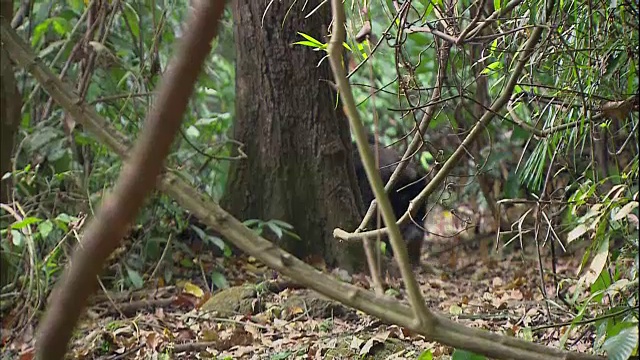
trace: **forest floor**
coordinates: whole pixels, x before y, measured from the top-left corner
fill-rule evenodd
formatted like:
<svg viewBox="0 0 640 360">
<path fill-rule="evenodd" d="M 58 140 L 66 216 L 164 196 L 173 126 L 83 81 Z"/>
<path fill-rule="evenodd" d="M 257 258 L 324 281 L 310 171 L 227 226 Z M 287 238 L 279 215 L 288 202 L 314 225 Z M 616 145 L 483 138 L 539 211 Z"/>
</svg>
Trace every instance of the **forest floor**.
<svg viewBox="0 0 640 360">
<path fill-rule="evenodd" d="M 325 298 L 312 291 L 300 288 L 247 256 L 216 258 L 205 253 L 199 256 L 196 267 L 180 273 L 174 271 L 174 286 L 155 285 L 133 292 L 96 294 L 76 331 L 69 353 L 69 358 L 80 359 L 336 359 L 429 359 L 428 352 L 436 359 L 450 359 L 454 349 L 427 341 L 423 337 L 398 326 L 385 324 L 372 317 Z M 542 256 L 547 303 L 541 291 L 540 267 L 533 243 L 524 252 L 516 249 L 495 251 L 495 237 L 485 236 L 482 243 L 468 241 L 459 246 L 452 246 L 453 239 L 428 240 L 423 256 L 424 269 L 416 269 L 416 275 L 428 305 L 464 324 L 526 339 L 551 346 L 586 352 L 593 348 L 594 331 L 592 327 L 569 327 L 575 313 L 559 299 L 551 272 L 551 256 Z M 36 324 L 33 320 L 16 334 L 3 330 L 3 359 L 31 359 Z M 556 269 L 559 279 L 575 279 L 581 255 L 559 257 Z M 216 269 L 222 270 L 229 285 L 227 289 L 208 291 L 202 274 L 209 274 Z M 334 270 L 334 276 L 360 286 L 370 287 L 370 278 L 364 275 L 350 275 Z M 401 279 L 387 276 L 388 293 L 406 302 Z M 181 264 L 180 254 L 173 254 L 173 261 Z"/>
</svg>

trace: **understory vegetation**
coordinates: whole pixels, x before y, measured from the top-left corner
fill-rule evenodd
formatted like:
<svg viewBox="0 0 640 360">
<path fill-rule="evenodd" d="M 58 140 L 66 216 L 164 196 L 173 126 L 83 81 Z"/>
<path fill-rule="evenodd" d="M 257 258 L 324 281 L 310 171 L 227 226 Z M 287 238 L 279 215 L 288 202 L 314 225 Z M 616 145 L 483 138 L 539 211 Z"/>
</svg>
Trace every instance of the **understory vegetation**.
<svg viewBox="0 0 640 360">
<path fill-rule="evenodd" d="M 389 148 L 419 166 L 425 186 L 434 186 L 424 199 L 426 219 L 412 219 L 426 231 L 419 265 L 412 269 L 426 304 L 460 323 L 560 349 L 623 360 L 638 355 L 639 186 L 638 2 L 457 0 L 347 1 L 343 62 L 361 120 L 376 146 Z M 32 359 L 38 323 L 75 247 L 82 246 L 83 230 L 117 181 L 124 161 L 81 120 L 71 115 L 67 106 L 89 106 L 119 132 L 111 134 L 130 147 L 143 129 L 157 89 L 183 35 L 192 3 L 181 1 L 70 0 L 63 2 L 37 0 L 13 2 L 10 19 L 3 1 L 2 96 L 3 142 L 12 141 L 11 150 L 2 154 L 3 189 L 0 207 L 1 285 L 0 303 L 2 359 Z M 179 204 L 179 200 L 157 190 L 148 200 L 98 278 L 99 287 L 68 348 L 71 358 L 258 358 L 281 359 L 315 358 L 482 359 L 486 357 L 435 342 L 405 327 L 385 322 L 309 290 L 266 266 Z M 225 196 L 233 162 L 252 161 L 246 144 L 231 136 L 239 105 L 236 101 L 236 53 L 232 6 L 227 6 L 166 165 L 167 172 L 193 186 L 207 200 L 217 203 Z M 407 287 L 385 241 L 378 242 L 383 295 L 406 303 Z M 272 239 L 305 240 L 287 218 L 239 218 L 254 234 Z M 317 34 L 298 31 L 290 45 L 295 51 L 323 53 L 319 66 L 329 66 L 329 42 L 333 34 L 328 20 Z M 372 290 L 379 285 L 368 269 L 352 274 L 311 253 L 304 261 L 340 281 Z M 80 97 L 80 104 L 63 104 L 53 100 L 64 91 L 33 76 L 40 68 L 49 69 Z M 330 3 L 291 1 L 290 11 L 313 17 Z M 322 91 L 344 92 L 334 79 L 317 79 Z M 286 130 L 274 125 L 274 132 L 254 141 L 275 144 Z M 27 46 L 14 48 L 8 40 L 9 31 L 15 31 Z M 292 204 L 307 189 L 286 189 Z M 541 38 L 528 50 L 529 40 L 537 28 L 543 29 Z M 22 52 L 35 54 L 35 63 L 23 63 Z M 279 159 L 284 172 L 298 165 Z M 11 134 L 10 118 L 13 112 L 20 115 Z M 311 84 L 290 83 L 305 93 Z M 341 112 L 344 104 L 336 94 L 334 106 Z M 16 94 L 8 87 L 9 76 L 15 80 Z M 286 23 L 287 11 L 276 17 Z M 255 93 L 255 102 L 269 101 Z M 358 241 L 344 238 L 325 241 Z"/>
</svg>

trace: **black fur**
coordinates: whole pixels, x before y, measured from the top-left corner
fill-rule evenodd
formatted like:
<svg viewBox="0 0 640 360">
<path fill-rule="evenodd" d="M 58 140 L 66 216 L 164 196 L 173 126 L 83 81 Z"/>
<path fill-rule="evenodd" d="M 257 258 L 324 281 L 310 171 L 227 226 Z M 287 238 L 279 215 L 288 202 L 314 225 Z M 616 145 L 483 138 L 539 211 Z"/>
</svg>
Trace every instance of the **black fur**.
<svg viewBox="0 0 640 360">
<path fill-rule="evenodd" d="M 410 160 L 402 173 L 400 178 L 389 192 L 389 196 L 396 218 L 400 218 L 406 212 L 410 201 L 418 195 L 424 187 L 425 177 L 424 170 Z M 413 265 L 418 265 L 425 233 L 422 226 L 417 226 L 414 222 L 410 221 L 400 228 L 407 245 L 410 260 Z M 393 172 L 399 163 L 401 156 L 393 149 L 378 145 L 379 154 L 380 174 L 384 184 L 389 180 Z M 363 213 L 367 210 L 374 197 L 361 160 L 356 148 L 354 156 L 356 174 L 364 207 Z M 418 224 L 422 225 L 426 212 L 425 206 L 421 206 L 418 212 L 413 218 Z M 375 229 L 375 216 L 369 224 L 368 229 Z M 374 139 L 370 137 L 369 142 L 371 149 L 375 151 Z M 383 240 L 387 245 L 387 249 L 391 254 L 391 247 L 386 236 Z"/>
</svg>

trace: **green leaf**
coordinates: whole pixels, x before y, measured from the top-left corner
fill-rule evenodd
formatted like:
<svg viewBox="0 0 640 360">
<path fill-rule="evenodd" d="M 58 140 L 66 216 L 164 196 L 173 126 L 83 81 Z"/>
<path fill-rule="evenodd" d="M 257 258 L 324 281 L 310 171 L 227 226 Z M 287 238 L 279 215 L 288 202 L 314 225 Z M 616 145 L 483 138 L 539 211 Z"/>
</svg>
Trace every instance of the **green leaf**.
<svg viewBox="0 0 640 360">
<path fill-rule="evenodd" d="M 283 228 L 283 232 L 291 237 L 296 240 L 300 241 L 301 239 L 297 234 L 291 231 L 284 229 Z"/>
<path fill-rule="evenodd" d="M 75 12 L 80 13 L 83 11 L 84 7 L 84 1 L 82 0 L 69 0 L 67 1 L 70 6 Z"/>
<path fill-rule="evenodd" d="M 481 72 L 481 74 L 488 74 L 494 72 L 503 68 L 503 66 L 502 62 L 496 61 L 487 65 Z"/>
<path fill-rule="evenodd" d="M 221 289 L 229 288 L 229 285 L 225 277 L 222 273 L 215 271 L 211 273 L 212 283 L 212 284 L 218 288 Z"/>
<path fill-rule="evenodd" d="M 614 336 L 610 337 L 604 342 L 603 347 L 607 352 L 608 358 L 611 360 L 625 360 L 631 357 L 636 352 L 637 352 L 639 336 L 637 323 L 630 323 L 621 323 L 621 325 L 628 326 Z"/>
<path fill-rule="evenodd" d="M 135 289 L 140 289 L 144 286 L 144 282 L 139 272 L 135 270 L 128 267 L 126 268 L 127 272 L 128 278 L 131 283 Z"/>
<path fill-rule="evenodd" d="M 280 227 L 284 229 L 288 229 L 291 230 L 294 228 L 293 225 L 283 221 L 275 219 L 269 220 L 274 223 Z"/>
<path fill-rule="evenodd" d="M 427 349 L 421 353 L 417 359 L 418 360 L 431 360 L 433 359 L 433 355 L 430 349 Z"/>
<path fill-rule="evenodd" d="M 452 355 L 452 360 L 483 360 L 487 359 L 484 356 L 480 355 L 464 350 L 455 349 Z"/>
<path fill-rule="evenodd" d="M 200 133 L 200 131 L 194 126 L 190 126 L 186 129 L 185 134 L 185 135 L 191 138 L 195 138 L 199 137 Z"/>
<path fill-rule="evenodd" d="M 425 10 L 424 14 L 424 18 L 426 18 L 430 15 L 434 8 L 433 2 L 432 1 L 428 1 L 428 4 Z"/>
<path fill-rule="evenodd" d="M 191 259 L 184 257 L 179 262 L 182 267 L 188 268 L 190 269 L 195 267 L 193 262 Z"/>
<path fill-rule="evenodd" d="M 139 37 L 139 22 L 140 20 L 138 15 L 134 8 L 130 4 L 130 2 L 123 2 L 124 6 L 124 18 L 131 30 L 134 36 L 137 38 Z"/>
<path fill-rule="evenodd" d="M 23 243 L 24 239 L 22 232 L 15 230 L 12 229 L 11 232 L 12 239 L 12 243 L 16 246 L 21 247 Z"/>
<path fill-rule="evenodd" d="M 501 1 L 499 0 L 495 0 L 493 1 L 494 5 L 494 9 L 497 11 L 501 9 Z"/>
<path fill-rule="evenodd" d="M 611 283 L 611 279 L 608 271 L 601 271 L 601 272 L 597 279 L 593 283 L 590 287 L 591 294 L 597 294 L 599 295 L 594 295 L 593 300 L 596 302 L 600 302 L 607 292 L 611 293 L 610 287 Z"/>
<path fill-rule="evenodd" d="M 26 144 L 31 152 L 39 150 L 56 139 L 63 135 L 56 129 L 52 127 L 43 127 L 38 130 L 26 140 Z"/>
<path fill-rule="evenodd" d="M 495 38 L 497 39 L 493 40 L 489 48 L 490 52 L 492 55 L 497 51 L 498 47 L 498 38 Z"/>
<path fill-rule="evenodd" d="M 279 239 L 281 239 L 283 235 L 282 229 L 271 221 L 270 221 L 266 223 L 266 224 L 269 229 L 271 229 L 278 238 Z"/>
<path fill-rule="evenodd" d="M 381 241 L 380 244 L 380 250 L 382 254 L 386 254 L 387 252 L 387 245 L 386 243 Z"/>
<path fill-rule="evenodd" d="M 225 250 L 226 246 L 226 244 L 221 238 L 214 236 L 208 236 L 204 239 L 206 239 L 206 241 L 218 247 L 219 249 L 224 250 Z"/>
<path fill-rule="evenodd" d="M 63 214 L 59 214 L 55 219 L 56 220 L 67 224 L 75 220 L 77 220 L 77 218 L 71 216 L 65 213 L 61 213 Z"/>
<path fill-rule="evenodd" d="M 33 217 L 27 217 L 20 221 L 12 224 L 11 227 L 14 229 L 22 229 L 32 224 L 38 223 L 42 221 L 41 219 Z"/>
<path fill-rule="evenodd" d="M 310 47 L 315 48 L 319 48 L 319 46 L 313 42 L 304 40 L 303 41 L 299 41 L 292 43 L 295 45 L 301 45 Z"/>
<path fill-rule="evenodd" d="M 200 239 L 204 241 L 205 240 L 207 236 L 203 230 L 198 227 L 194 225 L 190 225 L 190 228 L 197 234 Z"/>
<path fill-rule="evenodd" d="M 42 239 L 46 239 L 51 232 L 52 232 L 54 227 L 52 221 L 50 220 L 46 220 L 38 225 L 38 232 L 39 232 Z"/>
<path fill-rule="evenodd" d="M 434 158 L 432 154 L 428 151 L 424 151 L 420 156 L 420 162 L 423 168 L 428 171 L 430 166 L 430 163 L 432 163 Z"/>
<path fill-rule="evenodd" d="M 67 34 L 71 29 L 69 22 L 65 19 L 61 17 L 55 17 L 50 19 L 53 21 L 51 23 L 53 30 L 59 35 L 63 36 Z"/>
<path fill-rule="evenodd" d="M 247 219 L 249 220 L 245 220 L 243 223 L 245 226 L 250 228 L 251 227 L 254 225 L 259 224 L 261 221 L 257 219 Z"/>
<path fill-rule="evenodd" d="M 298 32 L 298 34 L 305 38 L 308 41 L 315 45 L 315 47 L 320 48 L 326 48 L 327 46 L 327 45 L 317 40 L 311 36 L 301 32 Z"/>
<path fill-rule="evenodd" d="M 51 21 L 51 19 L 46 19 L 41 23 L 36 26 L 33 30 L 33 35 L 31 41 L 31 46 L 36 47 L 48 29 L 50 25 Z"/>
</svg>

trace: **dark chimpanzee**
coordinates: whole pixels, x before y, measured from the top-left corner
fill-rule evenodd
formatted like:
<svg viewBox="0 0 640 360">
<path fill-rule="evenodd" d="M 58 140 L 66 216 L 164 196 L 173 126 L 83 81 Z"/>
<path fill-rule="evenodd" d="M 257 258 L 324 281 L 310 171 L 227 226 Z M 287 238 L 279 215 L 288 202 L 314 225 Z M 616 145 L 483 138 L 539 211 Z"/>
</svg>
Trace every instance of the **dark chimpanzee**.
<svg viewBox="0 0 640 360">
<path fill-rule="evenodd" d="M 396 183 L 388 193 L 396 218 L 400 218 L 406 211 L 411 200 L 417 196 L 424 187 L 425 177 L 424 170 L 409 159 L 409 162 Z M 422 246 L 425 234 L 423 228 L 408 220 L 400 229 L 407 246 L 409 258 L 413 266 L 418 265 L 420 259 Z M 378 148 L 379 154 L 379 171 L 384 184 L 388 181 L 401 160 L 401 156 L 394 149 L 386 148 L 379 144 Z M 354 153 L 354 159 L 356 174 L 365 212 L 374 197 L 360 157 L 355 148 Z M 423 205 L 412 219 L 422 226 L 427 208 Z M 373 136 L 369 136 L 369 145 L 375 153 L 375 144 Z M 369 224 L 368 229 L 375 229 L 375 216 Z M 391 253 L 391 247 L 388 240 L 385 236 L 382 240 L 387 244 L 387 248 Z"/>
</svg>

